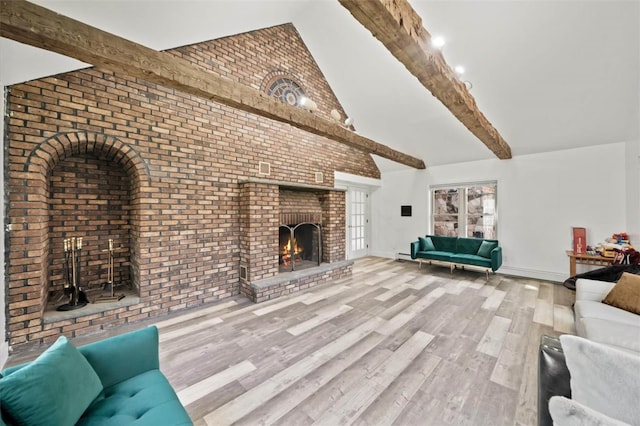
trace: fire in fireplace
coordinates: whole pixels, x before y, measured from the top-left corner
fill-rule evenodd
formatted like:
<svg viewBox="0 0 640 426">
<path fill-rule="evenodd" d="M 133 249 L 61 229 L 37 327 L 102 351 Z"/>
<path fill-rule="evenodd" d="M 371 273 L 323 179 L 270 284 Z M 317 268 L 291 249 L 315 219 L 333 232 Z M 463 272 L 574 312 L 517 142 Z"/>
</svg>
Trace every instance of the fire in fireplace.
<svg viewBox="0 0 640 426">
<path fill-rule="evenodd" d="M 289 235 L 285 244 L 281 249 L 281 262 L 284 266 L 288 266 L 294 263 L 298 262 L 298 263 L 302 262 L 302 254 L 304 250 L 298 243 L 297 238 L 294 237 L 293 244 Z"/>
<path fill-rule="evenodd" d="M 319 266 L 321 261 L 321 229 L 318 224 L 310 223 L 301 223 L 294 225 L 281 225 L 279 229 L 279 272 L 287 272 Z"/>
</svg>

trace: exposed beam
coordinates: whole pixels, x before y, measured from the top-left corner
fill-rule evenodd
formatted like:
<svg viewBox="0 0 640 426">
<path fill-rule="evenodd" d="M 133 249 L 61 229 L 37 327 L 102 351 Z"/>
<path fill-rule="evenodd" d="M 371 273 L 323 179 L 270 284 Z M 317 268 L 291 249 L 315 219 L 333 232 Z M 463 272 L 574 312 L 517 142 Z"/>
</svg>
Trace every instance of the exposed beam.
<svg viewBox="0 0 640 426">
<path fill-rule="evenodd" d="M 500 159 L 511 159 L 511 149 L 498 132 L 477 107 L 476 103 L 465 84 L 461 82 L 445 61 L 440 51 L 431 47 L 431 36 L 422 24 L 422 20 L 406 0 L 338 0 L 341 4 L 391 52 L 420 82 L 452 112 L 455 117 L 487 146 Z"/>
<path fill-rule="evenodd" d="M 0 36 L 68 56 L 104 69 L 144 79 L 174 89 L 278 121 L 372 154 L 418 169 L 425 169 L 423 161 L 362 136 L 334 122 L 298 108 L 290 106 L 249 87 L 218 76 L 210 72 L 197 68 L 185 60 L 164 52 L 157 51 L 59 14 L 50 10 L 23 0 L 2 0 L 0 4 Z"/>
</svg>

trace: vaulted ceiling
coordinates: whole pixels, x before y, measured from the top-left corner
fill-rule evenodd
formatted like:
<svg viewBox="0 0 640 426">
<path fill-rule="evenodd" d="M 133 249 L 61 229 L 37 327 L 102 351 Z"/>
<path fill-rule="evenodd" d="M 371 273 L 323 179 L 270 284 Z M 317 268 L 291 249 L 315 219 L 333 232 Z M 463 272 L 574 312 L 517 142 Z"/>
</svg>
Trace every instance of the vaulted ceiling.
<svg viewBox="0 0 640 426">
<path fill-rule="evenodd" d="M 409 0 L 422 19 L 424 27 L 432 34 L 445 36 L 444 57 L 451 66 L 462 65 L 467 69 L 462 78 L 472 83 L 471 93 L 480 109 L 509 144 L 514 156 L 526 154 L 640 139 L 640 1 L 429 1 Z M 36 0 L 37 4 L 154 49 L 160 50 L 289 22 L 295 25 L 360 134 L 395 149 L 423 159 L 428 166 L 490 158 L 495 155 L 466 128 L 336 0 L 198 0 L 140 0 L 136 1 L 98 0 Z M 0 38 L 0 82 L 5 85 L 79 68 L 86 65 L 62 56 Z M 375 158 L 383 171 L 405 167 L 383 159 Z"/>
</svg>

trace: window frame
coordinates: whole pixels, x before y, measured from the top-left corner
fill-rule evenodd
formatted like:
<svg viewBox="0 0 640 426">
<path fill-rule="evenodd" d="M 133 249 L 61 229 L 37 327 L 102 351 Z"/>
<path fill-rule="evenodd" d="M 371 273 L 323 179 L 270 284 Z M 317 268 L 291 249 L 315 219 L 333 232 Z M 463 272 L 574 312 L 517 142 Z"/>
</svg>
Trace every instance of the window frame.
<svg viewBox="0 0 640 426">
<path fill-rule="evenodd" d="M 498 215 L 499 207 L 498 202 L 499 198 L 498 195 L 499 189 L 497 180 L 492 180 L 488 181 L 483 181 L 433 185 L 429 185 L 430 214 L 429 218 L 430 224 L 429 228 L 431 235 L 435 235 L 435 217 L 444 215 L 457 216 L 457 233 L 457 237 L 485 239 L 484 238 L 493 239 L 498 239 Z M 468 213 L 469 197 L 468 189 L 475 187 L 481 187 L 484 186 L 493 186 L 495 189 L 495 204 L 493 214 L 482 213 L 478 215 Z M 435 194 L 437 190 L 458 190 L 458 211 L 454 214 L 436 214 L 435 208 L 436 204 Z M 468 228 L 469 230 L 468 217 L 481 217 L 492 216 L 493 220 L 492 228 L 493 234 L 492 238 L 489 238 L 483 235 L 482 237 L 468 236 Z"/>
</svg>

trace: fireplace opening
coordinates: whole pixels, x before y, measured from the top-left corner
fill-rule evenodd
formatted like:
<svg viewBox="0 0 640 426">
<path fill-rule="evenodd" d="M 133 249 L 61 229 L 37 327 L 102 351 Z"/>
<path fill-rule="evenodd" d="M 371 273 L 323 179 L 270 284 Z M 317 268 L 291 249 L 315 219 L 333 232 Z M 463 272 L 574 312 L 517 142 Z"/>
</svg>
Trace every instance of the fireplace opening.
<svg viewBox="0 0 640 426">
<path fill-rule="evenodd" d="M 281 225 L 279 228 L 279 272 L 288 272 L 315 267 L 320 265 L 321 259 L 321 230 L 319 224 L 309 223 L 300 223 L 293 225 Z"/>
</svg>

